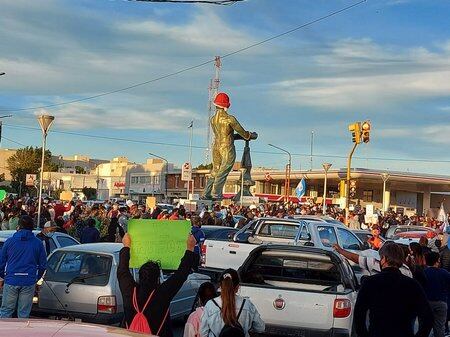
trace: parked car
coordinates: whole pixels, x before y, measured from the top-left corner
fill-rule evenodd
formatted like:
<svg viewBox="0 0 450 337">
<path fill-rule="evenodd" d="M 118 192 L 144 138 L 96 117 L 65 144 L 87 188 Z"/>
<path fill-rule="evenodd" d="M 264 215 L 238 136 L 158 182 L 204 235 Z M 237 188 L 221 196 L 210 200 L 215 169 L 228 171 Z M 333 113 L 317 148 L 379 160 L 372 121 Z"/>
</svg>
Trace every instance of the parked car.
<svg viewBox="0 0 450 337">
<path fill-rule="evenodd" d="M 205 239 L 215 240 L 222 241 L 230 241 L 238 230 L 238 229 L 230 227 L 220 226 L 202 226 L 201 228 L 205 235 Z"/>
<path fill-rule="evenodd" d="M 69 235 L 63 233 L 55 232 L 50 237 L 50 252 L 52 252 L 56 249 L 65 247 L 73 245 L 79 245 L 80 243 L 75 239 Z M 0 231 L 0 251 L 3 246 L 4 242 L 9 238 L 13 236 L 17 232 L 14 230 L 6 230 L 4 231 Z M 32 232 L 36 235 L 40 233 L 37 229 Z"/>
<path fill-rule="evenodd" d="M 81 244 L 77 240 L 72 237 L 68 235 L 63 233 L 56 232 L 51 235 L 49 242 L 50 246 L 50 253 L 57 249 L 57 248 L 61 248 Z M 0 231 L 0 252 L 4 244 L 7 239 L 13 236 L 16 231 L 12 230 L 7 230 L 3 231 Z M 2 299 L 3 289 L 0 289 L 0 304 Z M 34 229 L 33 234 L 36 235 L 40 233 L 40 231 Z M 36 295 L 33 299 L 33 303 L 37 303 L 37 298 Z"/>
<path fill-rule="evenodd" d="M 409 225 L 401 225 L 397 226 L 391 226 L 387 231 L 385 235 L 385 239 L 391 240 L 397 235 L 400 233 L 405 232 L 417 231 L 426 232 L 430 232 L 428 231 L 434 232 L 434 229 L 427 227 L 423 226 Z"/>
<path fill-rule="evenodd" d="M 269 218 L 260 218 L 248 224 L 238 231 L 233 238 L 233 242 L 221 241 L 210 239 L 205 240 L 202 250 L 204 259 L 202 267 L 210 271 L 219 272 L 224 269 L 229 268 L 239 268 L 250 253 L 261 244 L 269 243 L 302 246 L 306 246 L 331 249 L 333 244 L 337 243 L 345 249 L 356 251 L 361 251 L 370 248 L 358 239 L 359 238 L 344 226 L 323 221 L 315 221 Z"/>
<path fill-rule="evenodd" d="M 32 336 L 37 337 L 103 337 L 142 337 L 142 334 L 133 333 L 127 330 L 115 327 L 71 322 L 71 321 L 31 319 L 26 320 L 10 319 L 2 319 L 0 326 L 0 335 L 3 336 L 28 337 Z M 149 334 L 147 337 L 151 337 Z"/>
<path fill-rule="evenodd" d="M 265 334 L 281 336 L 337 336 L 348 337 L 352 335 L 352 324 L 358 284 L 356 277 L 348 262 L 333 251 L 313 247 L 278 245 L 264 245 L 253 250 L 239 271 L 242 282 L 240 286 L 240 295 L 247 297 L 254 303 L 266 325 Z"/>
<path fill-rule="evenodd" d="M 56 250 L 48 259 L 48 268 L 41 288 L 39 292 L 38 305 L 33 309 L 33 313 L 46 316 L 66 317 L 74 319 L 80 319 L 86 322 L 106 324 L 116 324 L 121 322 L 123 318 L 123 302 L 116 274 L 119 260 L 119 253 L 123 245 L 118 243 L 96 243 L 94 244 L 85 244 Z M 207 276 L 193 272 L 189 277 L 172 302 L 171 307 L 171 318 L 183 318 L 190 313 L 194 301 L 199 287 L 203 283 L 211 279 Z M 170 272 L 164 272 L 161 282 L 170 276 Z M 133 275 L 137 279 L 139 270 L 133 269 Z"/>
</svg>

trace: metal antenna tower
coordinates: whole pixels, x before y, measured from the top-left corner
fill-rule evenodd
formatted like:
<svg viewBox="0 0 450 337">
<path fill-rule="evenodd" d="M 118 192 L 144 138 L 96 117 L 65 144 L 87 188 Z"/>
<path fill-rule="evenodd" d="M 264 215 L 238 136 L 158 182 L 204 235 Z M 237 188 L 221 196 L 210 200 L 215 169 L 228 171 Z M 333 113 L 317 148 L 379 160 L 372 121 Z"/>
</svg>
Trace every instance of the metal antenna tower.
<svg viewBox="0 0 450 337">
<path fill-rule="evenodd" d="M 213 102 L 219 90 L 220 84 L 220 78 L 221 60 L 220 56 L 216 56 L 214 64 L 215 68 L 215 75 L 214 79 L 210 80 L 210 83 L 208 89 L 208 109 L 207 132 L 207 147 L 205 153 L 205 161 L 207 165 L 210 161 L 211 155 L 212 142 L 211 131 L 211 126 L 210 121 L 212 117 L 214 109 L 214 105 Z"/>
</svg>

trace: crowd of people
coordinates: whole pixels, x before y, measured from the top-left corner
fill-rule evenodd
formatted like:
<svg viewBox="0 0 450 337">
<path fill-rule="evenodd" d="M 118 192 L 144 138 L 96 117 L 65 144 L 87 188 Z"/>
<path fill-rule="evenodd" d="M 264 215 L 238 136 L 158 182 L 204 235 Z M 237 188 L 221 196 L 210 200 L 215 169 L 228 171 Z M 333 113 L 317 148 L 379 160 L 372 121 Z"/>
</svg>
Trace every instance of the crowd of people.
<svg viewBox="0 0 450 337">
<path fill-rule="evenodd" d="M 124 302 L 125 327 L 134 331 L 152 333 L 164 337 L 172 337 L 169 310 L 170 302 L 186 280 L 190 272 L 197 267 L 201 251 L 200 246 L 205 237 L 200 227 L 210 225 L 241 227 L 256 217 L 288 218 L 297 215 L 323 215 L 322 206 L 317 204 L 269 203 L 244 207 L 237 205 L 222 206 L 215 203 L 211 209 L 201 203 L 197 212 L 190 212 L 181 205 L 172 209 L 161 206 L 150 209 L 131 201 L 121 204 L 110 202 L 88 204 L 80 201 L 45 201 L 39 218 L 34 200 L 8 199 L 2 203 L 0 217 L 2 230 L 16 230 L 15 234 L 5 242 L 0 255 L 0 284 L 3 288 L 3 298 L 0 313 L 1 318 L 11 317 L 15 311 L 18 318 L 29 317 L 36 283 L 45 273 L 48 253 L 47 238 L 57 231 L 71 235 L 83 243 L 108 242 L 123 242 L 117 275 Z M 414 336 L 414 322 L 417 317 L 420 326 L 416 336 L 427 336 L 432 328 L 436 337 L 442 337 L 448 329 L 448 312 L 450 277 L 450 250 L 448 246 L 449 227 L 435 219 L 419 216 L 409 217 L 391 212 L 379 214 L 375 223 L 365 224 L 364 208 L 350 213 L 349 226 L 356 229 L 371 228 L 373 236 L 371 244 L 373 249 L 379 249 L 379 258 L 363 256 L 343 249 L 336 244 L 334 248 L 337 253 L 360 266 L 365 272 L 355 309 L 355 326 L 358 336 Z M 248 336 L 248 330 L 264 332 L 264 324 L 252 301 L 238 296 L 239 278 L 235 269 L 224 270 L 219 282 L 220 296 L 212 283 L 206 283 L 200 287 L 198 295 L 199 307 L 194 310 L 186 324 L 184 337 Z M 151 261 L 143 265 L 139 271 L 139 282 L 135 281 L 129 270 L 131 239 L 127 232 L 128 219 L 191 220 L 192 232 L 187 241 L 185 254 L 177 271 L 165 282 L 161 282 L 159 263 Z M 442 235 L 442 240 L 436 240 L 437 252 L 430 249 L 425 238 L 418 243 L 413 242 L 408 246 L 377 240 L 389 227 L 400 224 L 421 225 L 433 228 Z M 327 207 L 327 216 L 343 221 L 344 214 L 338 206 Z M 370 324 L 366 325 L 366 313 L 369 313 Z M 32 229 L 39 229 L 40 233 L 35 236 Z"/>
</svg>

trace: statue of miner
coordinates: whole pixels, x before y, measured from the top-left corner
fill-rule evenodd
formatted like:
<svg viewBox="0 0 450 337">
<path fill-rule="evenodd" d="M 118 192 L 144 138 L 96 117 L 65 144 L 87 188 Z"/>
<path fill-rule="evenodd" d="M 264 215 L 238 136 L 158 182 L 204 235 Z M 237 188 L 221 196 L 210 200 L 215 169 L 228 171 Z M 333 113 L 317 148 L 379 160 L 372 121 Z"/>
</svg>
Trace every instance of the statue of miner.
<svg viewBox="0 0 450 337">
<path fill-rule="evenodd" d="M 203 199 L 211 200 L 222 200 L 223 196 L 222 192 L 228 175 L 232 169 L 236 158 L 236 153 L 234 143 L 235 139 L 253 140 L 257 138 L 257 133 L 246 131 L 240 124 L 234 116 L 230 115 L 227 111 L 231 104 L 228 95 L 224 93 L 218 93 L 214 101 L 216 108 L 216 112 L 210 121 L 214 137 L 214 141 L 212 149 L 212 161 L 213 167 L 204 191 Z"/>
</svg>

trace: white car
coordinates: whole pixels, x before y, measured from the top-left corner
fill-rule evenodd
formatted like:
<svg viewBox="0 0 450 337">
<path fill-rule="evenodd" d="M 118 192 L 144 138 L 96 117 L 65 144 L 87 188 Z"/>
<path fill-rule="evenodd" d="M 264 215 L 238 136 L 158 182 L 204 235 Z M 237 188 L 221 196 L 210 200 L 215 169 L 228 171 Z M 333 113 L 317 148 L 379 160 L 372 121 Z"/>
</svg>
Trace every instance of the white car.
<svg viewBox="0 0 450 337">
<path fill-rule="evenodd" d="M 353 336 L 352 323 L 357 294 L 358 281 L 348 262 L 333 251 L 309 247 L 305 247 L 281 245 L 263 245 L 253 251 L 238 272 L 241 278 L 240 295 L 249 298 L 254 303 L 266 325 L 266 334 L 285 336 L 327 336 L 346 337 Z"/>
</svg>

